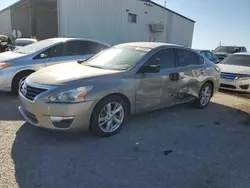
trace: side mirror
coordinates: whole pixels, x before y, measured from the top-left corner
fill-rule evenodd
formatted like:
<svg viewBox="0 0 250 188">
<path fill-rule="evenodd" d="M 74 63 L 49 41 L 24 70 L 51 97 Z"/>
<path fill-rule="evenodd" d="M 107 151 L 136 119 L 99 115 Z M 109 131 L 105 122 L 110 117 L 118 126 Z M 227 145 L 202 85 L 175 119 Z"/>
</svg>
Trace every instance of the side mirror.
<svg viewBox="0 0 250 188">
<path fill-rule="evenodd" d="M 140 73 L 156 73 L 160 72 L 160 66 L 155 64 L 156 65 L 147 65 L 142 67 L 140 71 Z"/>
</svg>

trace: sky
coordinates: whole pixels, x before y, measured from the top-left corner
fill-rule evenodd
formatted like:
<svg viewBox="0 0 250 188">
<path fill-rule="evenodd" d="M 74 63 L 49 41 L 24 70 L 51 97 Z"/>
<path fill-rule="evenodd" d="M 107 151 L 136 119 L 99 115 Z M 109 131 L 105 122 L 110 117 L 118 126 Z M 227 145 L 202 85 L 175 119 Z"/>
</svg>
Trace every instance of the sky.
<svg viewBox="0 0 250 188">
<path fill-rule="evenodd" d="M 167 0 L 166 7 L 196 21 L 194 29 L 193 43 L 192 47 L 202 49 L 213 49 L 218 46 L 220 42 L 224 45 L 239 45 L 246 46 L 250 51 L 250 0 Z M 0 0 L 0 10 L 12 4 L 18 0 Z M 153 0 L 163 6 L 165 0 Z"/>
</svg>

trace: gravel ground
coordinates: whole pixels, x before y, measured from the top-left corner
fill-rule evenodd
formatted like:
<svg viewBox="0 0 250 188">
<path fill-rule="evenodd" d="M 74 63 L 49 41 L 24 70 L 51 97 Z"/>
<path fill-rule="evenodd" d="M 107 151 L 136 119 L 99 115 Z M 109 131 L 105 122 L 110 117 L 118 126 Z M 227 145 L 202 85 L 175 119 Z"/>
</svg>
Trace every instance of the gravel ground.
<svg viewBox="0 0 250 188">
<path fill-rule="evenodd" d="M 132 187 L 155 188 L 160 187 L 183 188 L 250 188 L 250 182 L 250 96 L 235 94 L 227 92 L 223 93 L 219 92 L 213 99 L 213 102 L 204 110 L 193 109 L 187 104 L 173 107 L 131 117 L 129 121 L 119 134 L 108 138 L 99 138 L 87 133 L 78 134 L 53 132 L 36 128 L 23 121 L 17 110 L 18 103 L 17 99 L 9 94 L 0 94 L 0 187 L 10 187 L 31 188 L 35 187 L 58 188 L 80 187 L 93 188 Z"/>
</svg>

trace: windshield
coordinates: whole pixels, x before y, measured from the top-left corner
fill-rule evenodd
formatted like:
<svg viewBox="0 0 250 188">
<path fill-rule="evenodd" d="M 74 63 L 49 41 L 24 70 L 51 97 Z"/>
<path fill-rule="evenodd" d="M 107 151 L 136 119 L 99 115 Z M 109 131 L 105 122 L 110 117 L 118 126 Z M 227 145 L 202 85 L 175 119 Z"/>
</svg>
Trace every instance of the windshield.
<svg viewBox="0 0 250 188">
<path fill-rule="evenodd" d="M 34 41 L 28 40 L 17 40 L 12 44 L 15 46 L 26 46 L 30 44 L 34 43 Z"/>
<path fill-rule="evenodd" d="M 42 40 L 44 41 L 40 41 L 36 43 L 31 44 L 20 49 L 15 51 L 16 52 L 24 54 L 31 54 L 43 49 L 48 47 L 54 44 L 55 44 L 59 42 L 56 40 Z"/>
<path fill-rule="evenodd" d="M 223 60 L 220 64 L 234 65 L 243 66 L 250 67 L 250 55 L 231 55 L 229 56 Z"/>
<path fill-rule="evenodd" d="M 218 47 L 213 51 L 216 52 L 222 52 L 231 53 L 235 53 L 240 51 L 239 47 L 232 47 L 224 46 L 220 46 Z"/>
<path fill-rule="evenodd" d="M 131 68 L 151 49 L 127 48 L 110 48 L 94 56 L 88 60 L 84 64 L 84 65 L 94 67 L 105 69 L 118 70 L 127 70 Z"/>
</svg>

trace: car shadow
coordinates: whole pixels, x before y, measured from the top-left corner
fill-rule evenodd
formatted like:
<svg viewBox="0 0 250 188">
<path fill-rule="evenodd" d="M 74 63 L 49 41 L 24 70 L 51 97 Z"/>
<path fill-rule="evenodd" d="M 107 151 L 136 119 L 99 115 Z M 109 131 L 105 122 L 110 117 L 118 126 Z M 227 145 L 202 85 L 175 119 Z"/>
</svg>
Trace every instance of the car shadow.
<svg viewBox="0 0 250 188">
<path fill-rule="evenodd" d="M 0 93 L 0 111 L 1 109 L 0 117 L 0 121 L 14 121 L 21 120 L 23 119 L 18 110 L 19 103 L 18 98 L 18 97 L 11 93 L 7 92 L 5 93 Z"/>
<path fill-rule="evenodd" d="M 222 93 L 234 96 L 243 98 L 248 99 L 250 99 L 250 93 L 245 93 L 236 91 L 232 91 L 220 89 L 219 91 Z"/>
<path fill-rule="evenodd" d="M 250 114 L 229 107 L 214 103 L 211 103 L 206 109 L 200 110 L 193 110 L 190 106 L 186 104 L 155 111 L 131 117 L 121 131 L 116 135 L 106 138 L 101 138 L 94 136 L 90 133 L 67 133 L 55 132 L 34 127 L 26 123 L 18 130 L 13 144 L 11 153 L 15 168 L 15 178 L 20 188 L 47 187 L 59 188 L 78 187 L 112 187 L 155 187 L 156 181 L 161 181 L 166 187 L 176 185 L 183 187 L 194 187 L 197 183 L 202 187 L 208 187 L 205 185 L 200 185 L 200 181 L 208 182 L 207 175 L 211 176 L 217 169 L 208 168 L 213 172 L 199 172 L 203 168 L 205 163 L 213 162 L 213 160 L 225 160 L 228 155 L 227 147 L 223 146 L 225 138 L 229 145 L 239 139 L 239 142 L 248 137 L 243 137 L 238 133 L 250 134 L 250 125 L 244 123 L 243 121 L 248 119 L 250 124 Z M 170 162 L 164 158 L 163 150 L 167 148 L 171 148 L 175 150 L 182 148 L 184 151 L 179 151 L 174 158 L 169 158 Z M 202 160 L 192 159 L 198 149 L 203 151 L 210 155 L 203 155 L 206 157 L 215 156 L 218 158 L 207 159 Z M 214 175 L 212 183 L 222 185 L 218 187 L 230 187 L 230 181 L 221 180 L 219 176 Z M 236 147 L 234 152 L 237 153 L 237 149 L 241 151 L 241 147 Z M 186 185 L 186 181 L 193 183 L 191 186 Z M 183 154 L 187 146 L 188 154 Z M 175 172 L 175 168 L 184 170 Z M 165 178 L 168 176 L 174 177 L 167 180 Z M 216 148 L 210 146 L 215 142 Z M 184 161 L 181 157 L 182 155 L 186 156 Z M 187 175 L 189 171 L 193 171 L 191 175 Z M 218 146 L 221 153 L 218 155 Z M 201 169 L 194 172 L 194 169 Z M 223 151 L 226 155 L 222 155 Z M 221 172 L 227 174 L 229 172 Z"/>
</svg>

